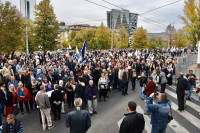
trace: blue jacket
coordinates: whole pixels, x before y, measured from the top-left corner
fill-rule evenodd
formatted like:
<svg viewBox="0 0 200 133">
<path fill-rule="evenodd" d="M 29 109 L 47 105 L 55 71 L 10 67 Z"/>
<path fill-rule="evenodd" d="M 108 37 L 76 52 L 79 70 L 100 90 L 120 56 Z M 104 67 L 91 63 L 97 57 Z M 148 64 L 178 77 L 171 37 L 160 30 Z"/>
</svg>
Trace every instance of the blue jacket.
<svg viewBox="0 0 200 133">
<path fill-rule="evenodd" d="M 83 110 L 77 111 L 79 110 L 75 110 L 73 111 L 68 113 L 67 117 L 66 118 L 65 126 L 68 128 L 70 128 L 70 133 L 86 133 L 87 131 L 91 126 L 91 121 L 89 113 L 87 111 Z"/>
<path fill-rule="evenodd" d="M 151 110 L 151 124 L 154 125 L 167 126 L 168 122 L 168 115 L 170 111 L 170 107 L 172 104 L 173 103 L 169 100 L 168 100 L 165 102 L 158 102 L 158 104 L 153 104 L 152 105 L 151 100 L 153 100 L 152 98 L 148 97 L 146 101 L 146 104 L 147 108 Z"/>
<path fill-rule="evenodd" d="M 98 94 L 98 90 L 96 86 L 97 85 L 93 85 L 94 89 L 94 95 L 92 94 L 91 87 L 89 84 L 86 88 L 86 95 L 88 100 L 93 100 L 93 96 L 96 96 L 97 98 Z"/>
</svg>

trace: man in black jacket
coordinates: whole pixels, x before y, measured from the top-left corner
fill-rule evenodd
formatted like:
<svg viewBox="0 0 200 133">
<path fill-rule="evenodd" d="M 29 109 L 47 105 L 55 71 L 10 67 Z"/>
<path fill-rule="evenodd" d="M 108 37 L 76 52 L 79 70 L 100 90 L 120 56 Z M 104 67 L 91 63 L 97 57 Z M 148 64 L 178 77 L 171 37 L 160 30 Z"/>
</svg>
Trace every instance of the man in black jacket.
<svg viewBox="0 0 200 133">
<path fill-rule="evenodd" d="M 121 124 L 119 133 L 142 133 L 144 129 L 145 125 L 145 123 L 144 118 L 142 114 L 136 112 L 136 106 L 137 106 L 135 102 L 134 101 L 130 101 L 128 104 L 128 109 L 127 107 L 128 114 L 125 114 L 126 117 L 123 120 Z"/>
<path fill-rule="evenodd" d="M 184 109 L 184 99 L 186 93 L 187 95 L 187 91 L 189 90 L 189 83 L 187 79 L 183 77 L 184 75 L 185 74 L 181 73 L 180 72 L 177 85 L 176 89 L 178 104 L 178 109 L 179 111 L 183 111 Z"/>
<path fill-rule="evenodd" d="M 60 90 L 59 89 L 59 85 L 55 84 L 54 86 L 54 90 L 51 95 L 52 110 L 52 111 L 54 115 L 54 120 L 58 120 L 56 119 L 60 120 L 61 118 L 61 103 L 63 99 L 63 96 Z"/>
</svg>

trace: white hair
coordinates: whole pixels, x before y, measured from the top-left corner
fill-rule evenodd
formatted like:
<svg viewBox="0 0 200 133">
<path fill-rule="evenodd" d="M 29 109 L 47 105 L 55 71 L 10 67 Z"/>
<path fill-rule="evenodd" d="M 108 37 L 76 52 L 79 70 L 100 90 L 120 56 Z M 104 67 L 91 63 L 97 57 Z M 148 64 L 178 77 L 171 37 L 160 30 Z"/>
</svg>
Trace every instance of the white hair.
<svg viewBox="0 0 200 133">
<path fill-rule="evenodd" d="M 59 84 L 60 86 L 62 82 L 63 84 L 63 80 L 59 80 Z"/>
</svg>

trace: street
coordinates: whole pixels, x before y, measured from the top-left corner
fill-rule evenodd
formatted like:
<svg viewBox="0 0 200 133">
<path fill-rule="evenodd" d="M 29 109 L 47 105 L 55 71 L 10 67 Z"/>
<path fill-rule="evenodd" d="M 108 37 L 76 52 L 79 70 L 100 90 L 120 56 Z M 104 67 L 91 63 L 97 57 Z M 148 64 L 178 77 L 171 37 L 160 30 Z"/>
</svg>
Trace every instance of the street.
<svg viewBox="0 0 200 133">
<path fill-rule="evenodd" d="M 131 100 L 136 101 L 137 105 L 137 111 L 140 113 L 144 113 L 146 109 L 145 104 L 145 102 L 141 100 L 140 95 L 139 85 L 137 81 L 137 86 L 135 90 L 133 92 L 131 89 L 131 84 L 129 84 L 129 89 L 128 94 L 130 94 L 126 96 L 122 96 L 121 92 L 114 90 L 108 93 L 109 97 L 106 102 L 104 102 L 98 103 L 98 114 L 91 117 L 92 121 L 92 125 L 88 132 L 89 133 L 103 133 L 101 132 L 110 133 L 115 133 L 119 132 L 118 121 L 124 117 L 123 113 L 127 113 L 127 103 Z M 173 101 L 172 108 L 172 112 L 174 119 L 168 126 L 167 129 L 167 133 L 190 133 L 196 133 L 200 132 L 200 126 L 199 128 L 200 118 L 198 112 L 200 112 L 200 104 L 194 98 L 189 102 L 187 102 L 187 107 L 186 105 L 185 111 L 181 112 L 177 111 L 177 101 L 175 91 L 175 86 L 173 85 L 171 86 L 167 86 L 166 93 L 167 94 L 169 99 Z M 55 126 L 52 130 L 42 131 L 42 126 L 39 121 L 39 116 L 38 111 L 34 111 L 30 114 L 25 113 L 22 117 L 20 113 L 17 118 L 23 121 L 24 128 L 24 132 L 27 133 L 41 133 L 45 132 L 49 133 L 53 133 L 57 132 L 62 133 L 66 133 L 68 129 L 65 126 L 65 118 L 67 114 L 62 114 L 62 117 L 60 121 L 52 121 Z M 144 116 L 145 120 L 145 133 L 151 131 L 150 118 L 149 116 Z M 70 111 L 66 105 L 66 109 L 68 113 Z"/>
</svg>

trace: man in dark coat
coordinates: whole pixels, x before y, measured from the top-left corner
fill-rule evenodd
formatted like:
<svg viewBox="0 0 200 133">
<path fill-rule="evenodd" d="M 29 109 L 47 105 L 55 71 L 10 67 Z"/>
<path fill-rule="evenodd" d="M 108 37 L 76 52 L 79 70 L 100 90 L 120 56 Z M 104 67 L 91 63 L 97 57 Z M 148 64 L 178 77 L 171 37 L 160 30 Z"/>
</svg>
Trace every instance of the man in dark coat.
<svg viewBox="0 0 200 133">
<path fill-rule="evenodd" d="M 189 83 L 187 79 L 183 77 L 185 75 L 182 73 L 180 73 L 179 76 L 176 89 L 178 104 L 178 109 L 179 111 L 183 111 L 184 109 L 184 99 L 186 93 L 187 95 L 187 91 L 189 90 Z"/>
<path fill-rule="evenodd" d="M 52 110 L 52 111 L 54 115 L 54 120 L 58 120 L 56 119 L 60 120 L 61 118 L 61 114 L 60 116 L 61 112 L 61 103 L 63 99 L 63 95 L 59 89 L 59 85 L 55 84 L 54 89 L 54 90 L 51 95 Z"/>
<path fill-rule="evenodd" d="M 97 87 L 98 86 L 98 82 L 101 75 L 101 71 L 98 66 L 96 66 L 94 72 L 93 73 L 93 77 L 94 83 Z"/>
<path fill-rule="evenodd" d="M 142 133 L 144 129 L 145 125 L 145 123 L 144 118 L 142 114 L 136 112 L 136 106 L 137 106 L 135 102 L 134 101 L 130 101 L 128 104 L 128 109 L 127 107 L 128 112 L 129 113 L 124 115 L 126 116 L 123 120 L 121 124 L 119 133 Z"/>
<path fill-rule="evenodd" d="M 118 70 L 117 66 L 115 66 L 113 72 L 112 71 L 113 75 L 112 73 L 114 82 L 113 85 L 113 90 L 117 89 L 118 79 Z"/>
<path fill-rule="evenodd" d="M 74 103 L 74 104 L 76 108 L 77 109 L 73 111 L 68 113 L 67 117 L 66 118 L 65 124 L 67 128 L 70 128 L 70 133 L 86 133 L 87 131 L 91 126 L 91 121 L 89 113 L 85 110 L 81 110 L 82 102 L 83 102 L 81 98 L 77 98 Z"/>
</svg>

